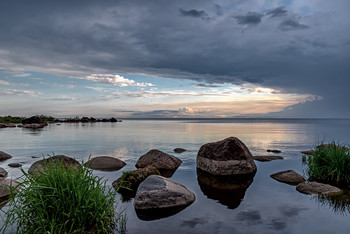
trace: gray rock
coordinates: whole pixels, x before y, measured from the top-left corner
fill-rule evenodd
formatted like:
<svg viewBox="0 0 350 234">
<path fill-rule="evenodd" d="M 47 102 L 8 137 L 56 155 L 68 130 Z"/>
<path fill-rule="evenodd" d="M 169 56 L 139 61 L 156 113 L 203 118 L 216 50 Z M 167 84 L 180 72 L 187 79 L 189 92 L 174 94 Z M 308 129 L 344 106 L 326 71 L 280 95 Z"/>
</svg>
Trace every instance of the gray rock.
<svg viewBox="0 0 350 234">
<path fill-rule="evenodd" d="M 306 182 L 301 183 L 296 186 L 296 190 L 302 193 L 306 194 L 310 194 L 329 195 L 338 195 L 343 193 L 344 192 L 340 189 L 331 185 L 322 183 L 305 181 Z"/>
<path fill-rule="evenodd" d="M 181 160 L 176 157 L 155 149 L 153 149 L 148 152 L 140 157 L 137 162 L 135 166 L 138 168 L 143 168 L 150 165 L 155 167 L 164 175 L 169 173 L 162 173 L 165 172 L 170 172 L 170 177 L 174 171 L 179 167 L 182 162 Z"/>
<path fill-rule="evenodd" d="M 8 164 L 9 167 L 18 168 L 16 167 L 20 167 L 23 165 L 20 163 L 12 163 Z"/>
<path fill-rule="evenodd" d="M 286 183 L 292 185 L 296 185 L 305 181 L 304 177 L 295 172 L 296 171 L 290 170 L 285 170 L 287 171 L 283 171 L 270 175 L 272 178 L 280 182 Z"/>
<path fill-rule="evenodd" d="M 231 137 L 217 142 L 208 143 L 202 146 L 201 147 L 197 155 L 197 167 L 203 171 L 210 173 L 214 175 L 247 175 L 252 174 L 253 176 L 256 172 L 257 168 L 254 161 L 252 156 L 249 150 L 244 143 L 235 137 Z"/>
<path fill-rule="evenodd" d="M 4 168 L 0 167 L 0 177 L 7 177 L 8 173 Z"/>
<path fill-rule="evenodd" d="M 2 151 L 0 151 L 0 161 L 5 160 L 11 158 L 12 158 L 12 156 Z"/>
<path fill-rule="evenodd" d="M 170 180 L 164 177 L 156 175 L 151 175 L 144 181 L 140 184 L 137 190 L 134 205 L 136 211 L 138 216 L 142 219 L 150 219 L 165 217 L 171 214 L 176 213 L 193 203 L 195 200 L 195 195 L 189 190 L 184 186 L 180 184 Z"/>
<path fill-rule="evenodd" d="M 28 171 L 28 173 L 43 172 L 47 164 L 52 163 L 58 164 L 61 163 L 66 167 L 69 166 L 73 166 L 71 167 L 76 168 L 80 167 L 80 163 L 74 159 L 63 155 L 55 155 L 57 156 L 52 156 L 52 157 L 40 160 L 32 164 Z"/>
<path fill-rule="evenodd" d="M 180 148 L 175 148 L 173 151 L 176 153 L 182 153 L 186 151 L 186 149 Z"/>
<path fill-rule="evenodd" d="M 285 159 L 281 156 L 272 156 L 264 155 L 262 156 L 253 156 L 254 160 L 261 161 L 261 162 L 265 162 L 275 160 L 281 160 Z"/>
<path fill-rule="evenodd" d="M 118 190 L 123 196 L 131 197 L 135 196 L 137 188 L 138 188 L 139 184 L 145 180 L 148 176 L 153 175 L 160 175 L 159 171 L 156 167 L 152 166 L 148 166 L 144 168 L 142 168 L 128 172 L 124 172 L 123 175 L 112 183 L 112 186 Z"/>
<path fill-rule="evenodd" d="M 16 125 L 11 123 L 0 123 L 0 128 L 12 128 L 16 127 Z"/>
<path fill-rule="evenodd" d="M 92 169 L 100 170 L 105 171 L 115 171 L 120 169 L 126 165 L 126 163 L 116 158 L 108 156 L 99 156 L 101 157 L 96 157 L 90 160 L 84 164 L 86 166 Z"/>
<path fill-rule="evenodd" d="M 18 185 L 18 183 L 17 182 L 7 178 L 0 178 L 0 202 L 2 202 L 6 200 L 10 197 L 11 193 L 11 191 L 10 187 L 11 187 L 15 188 L 14 192 L 17 191 L 16 185 L 17 187 Z"/>
</svg>

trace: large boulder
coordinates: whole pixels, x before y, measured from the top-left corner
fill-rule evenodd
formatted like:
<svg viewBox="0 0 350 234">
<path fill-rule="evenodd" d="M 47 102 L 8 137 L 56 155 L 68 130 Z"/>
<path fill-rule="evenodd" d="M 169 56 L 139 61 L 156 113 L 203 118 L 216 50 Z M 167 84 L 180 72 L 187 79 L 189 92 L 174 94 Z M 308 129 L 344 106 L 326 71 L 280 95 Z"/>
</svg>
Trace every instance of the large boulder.
<svg viewBox="0 0 350 234">
<path fill-rule="evenodd" d="M 42 128 L 48 125 L 46 121 L 37 116 L 32 116 L 32 117 L 22 120 L 22 125 L 18 125 L 18 127 L 30 128 L 34 128 L 34 129 L 38 128 Z"/>
<path fill-rule="evenodd" d="M 152 166 L 148 166 L 144 168 L 142 168 L 128 172 L 124 172 L 121 177 L 116 180 L 112 183 L 112 186 L 117 189 L 118 189 L 118 192 L 122 194 L 124 199 L 125 198 L 134 197 L 136 193 L 136 191 L 140 183 L 144 181 L 148 176 L 153 175 L 160 175 L 159 171 L 156 167 Z"/>
<path fill-rule="evenodd" d="M 52 157 L 40 160 L 32 164 L 28 171 L 28 173 L 30 173 L 43 172 L 45 168 L 47 165 L 52 163 L 55 164 L 63 164 L 65 167 L 70 166 L 77 169 L 77 168 L 81 166 L 79 162 L 74 159 L 73 158 L 62 155 L 55 155 L 57 156 L 52 156 Z"/>
<path fill-rule="evenodd" d="M 253 159 L 253 157 L 249 150 L 244 143 L 235 137 L 230 137 L 223 140 L 206 144 L 201 147 L 197 155 L 197 168 L 206 172 L 210 173 L 214 175 L 255 175 L 257 168 Z"/>
<path fill-rule="evenodd" d="M 140 184 L 137 190 L 134 205 L 137 214 L 140 219 L 148 220 L 157 219 L 171 215 L 180 211 L 191 204 L 195 201 L 195 195 L 189 190 L 184 186 L 178 183 L 164 177 L 157 175 L 151 175 L 144 181 Z"/>
<path fill-rule="evenodd" d="M 271 175 L 270 176 L 274 179 L 280 182 L 286 183 L 292 185 L 296 185 L 305 181 L 304 177 L 295 172 L 296 171 L 290 170 L 285 170 L 287 171 L 283 171 L 275 173 Z"/>
<path fill-rule="evenodd" d="M 99 156 L 101 157 L 96 157 L 90 160 L 84 164 L 86 166 L 92 169 L 100 170 L 105 171 L 115 171 L 120 169 L 126 165 L 126 163 L 116 158 L 108 156 Z"/>
<path fill-rule="evenodd" d="M 11 155 L 6 153 L 2 151 L 0 151 L 0 161 L 1 161 L 12 158 L 12 156 Z"/>
<path fill-rule="evenodd" d="M 155 149 L 153 149 L 148 152 L 140 157 L 137 162 L 135 166 L 137 167 L 135 168 L 143 168 L 150 165 L 156 167 L 161 173 L 164 176 L 170 177 L 180 165 L 183 162 L 178 158 L 176 157 Z"/>
<path fill-rule="evenodd" d="M 328 195 L 332 196 L 333 195 L 339 195 L 343 193 L 344 192 L 340 189 L 331 185 L 322 183 L 305 181 L 306 182 L 301 183 L 296 186 L 296 190 L 302 193 L 307 194 L 311 194 Z"/>
</svg>

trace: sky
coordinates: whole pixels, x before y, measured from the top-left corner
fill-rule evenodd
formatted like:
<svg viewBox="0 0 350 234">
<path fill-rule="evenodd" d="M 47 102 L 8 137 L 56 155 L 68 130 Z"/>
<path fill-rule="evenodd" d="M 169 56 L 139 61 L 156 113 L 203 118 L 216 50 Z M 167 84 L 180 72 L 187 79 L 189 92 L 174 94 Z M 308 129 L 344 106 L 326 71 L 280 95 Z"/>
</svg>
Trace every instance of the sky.
<svg viewBox="0 0 350 234">
<path fill-rule="evenodd" d="M 58 1 L 36 0 L 0 0 L 0 115 L 28 116 L 42 114 L 58 117 L 68 117 L 81 116 L 131 118 L 216 118 L 249 117 L 324 118 L 350 118 L 350 19 L 348 15 L 350 4 L 349 0 L 214 0 L 179 0 L 175 1 L 135 0 L 62 0 Z"/>
</svg>

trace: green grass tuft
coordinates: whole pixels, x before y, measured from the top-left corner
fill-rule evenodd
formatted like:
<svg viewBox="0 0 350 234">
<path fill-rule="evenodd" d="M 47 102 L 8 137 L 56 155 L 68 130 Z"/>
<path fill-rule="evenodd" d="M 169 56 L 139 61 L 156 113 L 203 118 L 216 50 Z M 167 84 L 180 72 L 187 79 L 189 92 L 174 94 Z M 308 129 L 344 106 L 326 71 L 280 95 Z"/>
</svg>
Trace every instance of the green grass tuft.
<svg viewBox="0 0 350 234">
<path fill-rule="evenodd" d="M 307 171 L 310 180 L 324 182 L 340 186 L 345 186 L 350 185 L 350 150 L 346 147 L 333 142 L 329 144 L 323 144 L 316 147 L 314 154 L 307 157 L 306 160 L 304 157 L 303 162 L 308 166 Z"/>
<path fill-rule="evenodd" d="M 122 220 L 126 221 L 125 215 L 120 212 L 116 213 L 115 190 L 107 187 L 106 182 L 93 175 L 91 170 L 82 166 L 77 169 L 70 167 L 66 167 L 62 164 L 60 165 L 49 163 L 42 172 L 31 175 L 23 171 L 24 175 L 20 184 L 21 188 L 16 195 L 11 198 L 4 225 L 0 230 L 3 232 L 11 226 L 16 226 L 16 233 L 110 233 L 118 224 Z"/>
</svg>

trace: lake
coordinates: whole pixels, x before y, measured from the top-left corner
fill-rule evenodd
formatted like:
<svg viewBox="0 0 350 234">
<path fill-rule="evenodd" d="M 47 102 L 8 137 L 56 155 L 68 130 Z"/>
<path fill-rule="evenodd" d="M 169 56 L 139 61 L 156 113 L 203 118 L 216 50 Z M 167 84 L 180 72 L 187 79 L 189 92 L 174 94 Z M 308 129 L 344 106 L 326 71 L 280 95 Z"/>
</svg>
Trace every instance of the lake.
<svg viewBox="0 0 350 234">
<path fill-rule="evenodd" d="M 128 218 L 127 223 L 128 233 L 270 233 L 350 233 L 349 210 L 337 209 L 337 205 L 327 202 L 320 202 L 316 197 L 299 193 L 294 186 L 274 181 L 269 175 L 279 171 L 291 169 L 303 175 L 306 168 L 302 163 L 302 155 L 300 151 L 311 149 L 321 142 L 328 142 L 333 140 L 338 143 L 350 144 L 350 119 L 204 119 L 196 120 L 126 120 L 116 123 L 74 123 L 50 124 L 41 130 L 34 130 L 18 128 L 8 128 L 0 129 L 0 150 L 10 154 L 14 157 L 0 163 L 9 173 L 9 177 L 16 178 L 21 175 L 20 169 L 7 167 L 8 163 L 17 162 L 23 163 L 23 169 L 28 170 L 31 164 L 40 159 L 34 157 L 62 154 L 73 157 L 80 161 L 86 161 L 91 157 L 108 155 L 121 159 L 128 164 L 117 172 L 93 171 L 97 175 L 107 179 L 109 185 L 120 176 L 123 171 L 134 170 L 139 157 L 152 149 L 157 149 L 180 158 L 183 162 L 170 179 L 184 185 L 196 195 L 196 202 L 175 215 L 157 220 L 145 221 L 138 218 L 133 207 L 133 200 L 118 203 L 119 209 L 125 209 Z M 255 162 L 258 169 L 253 181 L 239 190 L 215 191 L 215 188 L 203 184 L 203 179 L 196 169 L 196 156 L 199 149 L 203 144 L 224 139 L 231 136 L 237 137 L 247 145 L 253 155 L 281 155 L 285 159 L 268 162 Z M 282 150 L 281 154 L 266 153 L 267 148 Z M 179 147 L 188 150 L 180 154 L 173 153 L 173 149 Z"/>
</svg>

